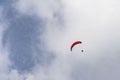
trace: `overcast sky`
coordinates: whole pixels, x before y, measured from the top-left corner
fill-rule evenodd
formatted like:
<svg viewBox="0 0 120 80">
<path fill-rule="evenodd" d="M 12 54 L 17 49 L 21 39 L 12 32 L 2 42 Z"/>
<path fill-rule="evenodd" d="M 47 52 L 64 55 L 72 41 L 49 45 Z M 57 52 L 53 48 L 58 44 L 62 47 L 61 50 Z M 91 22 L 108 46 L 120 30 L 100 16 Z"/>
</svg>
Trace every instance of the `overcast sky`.
<svg viewBox="0 0 120 80">
<path fill-rule="evenodd" d="M 120 78 L 119 74 L 120 74 L 120 34 L 120 5 L 120 0 L 0 0 L 0 80 L 119 80 Z M 70 47 L 73 42 L 79 40 L 83 42 L 82 44 L 75 46 L 72 52 L 70 51 Z M 85 52 L 81 52 L 82 49 Z"/>
</svg>

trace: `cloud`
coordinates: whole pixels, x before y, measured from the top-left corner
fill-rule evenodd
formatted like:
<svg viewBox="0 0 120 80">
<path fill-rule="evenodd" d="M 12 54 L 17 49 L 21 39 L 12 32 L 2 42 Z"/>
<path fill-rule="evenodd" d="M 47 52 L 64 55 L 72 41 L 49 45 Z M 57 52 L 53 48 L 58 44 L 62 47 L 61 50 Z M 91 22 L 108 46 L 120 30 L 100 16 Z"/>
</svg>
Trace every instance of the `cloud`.
<svg viewBox="0 0 120 80">
<path fill-rule="evenodd" d="M 118 80 L 120 72 L 119 67 L 120 67 L 119 62 L 119 52 L 120 52 L 119 48 L 120 35 L 119 31 L 120 27 L 119 18 L 120 20 L 119 12 L 120 14 L 119 8 L 120 8 L 119 4 L 120 2 L 116 0 L 103 0 L 99 1 L 93 0 L 64 0 L 60 2 L 56 0 L 34 0 L 36 1 L 28 0 L 20 0 L 13 6 L 16 6 L 16 8 L 21 14 L 33 16 L 34 15 L 41 19 L 45 20 L 44 30 L 43 34 L 40 36 L 40 40 L 43 42 L 44 46 L 43 51 L 46 51 L 49 55 L 49 53 L 53 53 L 55 55 L 55 59 L 51 62 L 51 65 L 43 66 L 38 63 L 34 68 L 32 72 L 27 74 L 20 74 L 15 70 L 11 71 L 11 80 L 14 78 L 17 80 L 21 79 L 22 80 L 75 80 L 107 80 L 114 80 L 112 79 Z M 82 45 L 77 47 L 72 51 L 74 52 L 70 52 L 70 46 L 75 40 L 79 40 L 84 41 Z M 84 49 L 85 52 L 83 53 L 80 52 L 80 49 Z M 23 76 L 22 78 L 20 77 Z"/>
<path fill-rule="evenodd" d="M 59 58 L 56 59 L 57 62 L 61 65 L 64 66 L 64 69 L 59 70 L 62 72 L 62 70 L 69 73 L 66 74 L 71 76 L 67 76 L 69 78 L 73 80 L 81 80 L 79 79 L 86 80 L 96 80 L 103 79 L 101 80 L 111 79 L 109 80 L 115 79 L 119 79 L 118 73 L 119 68 L 116 66 L 120 66 L 118 61 L 119 61 L 118 57 L 120 52 L 118 48 L 119 46 L 119 42 L 118 40 L 120 39 L 119 30 L 119 10 L 117 10 L 119 6 L 117 1 L 112 1 L 114 0 L 109 1 L 105 0 L 106 1 L 98 1 L 90 0 L 92 1 L 84 0 L 86 1 L 79 0 L 81 1 L 75 0 L 74 2 L 71 0 L 67 1 L 68 0 L 63 1 L 65 7 L 64 8 L 64 21 L 65 27 L 61 26 L 63 30 L 60 30 L 59 27 L 55 27 L 52 25 L 50 29 L 49 26 L 47 32 L 46 30 L 47 35 L 45 35 L 47 41 L 45 42 L 48 42 L 47 45 L 50 50 L 55 52 L 55 53 Z M 83 42 L 82 49 L 83 47 L 85 51 L 84 54 L 80 53 L 79 49 L 75 49 L 77 50 L 74 54 L 74 55 L 69 52 L 69 47 L 72 42 L 76 41 L 77 40 L 82 40 Z M 64 62 L 64 63 L 60 64 L 61 59 Z M 65 75 L 61 73 L 62 77 L 66 77 Z M 55 68 L 59 69 L 55 64 L 54 68 L 57 69 Z M 66 65 L 69 70 L 66 70 Z M 114 73 L 111 75 L 112 71 Z M 111 76 L 111 77 L 109 76 L 110 74 Z"/>
</svg>

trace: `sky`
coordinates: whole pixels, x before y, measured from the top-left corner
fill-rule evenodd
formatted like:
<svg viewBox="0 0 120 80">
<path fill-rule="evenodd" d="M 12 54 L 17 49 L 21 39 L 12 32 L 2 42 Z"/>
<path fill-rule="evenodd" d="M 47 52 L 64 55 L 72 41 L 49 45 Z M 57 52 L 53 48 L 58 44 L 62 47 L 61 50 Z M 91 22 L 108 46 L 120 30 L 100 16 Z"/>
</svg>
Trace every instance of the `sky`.
<svg viewBox="0 0 120 80">
<path fill-rule="evenodd" d="M 0 80 L 119 80 L 120 78 L 119 73 L 120 75 L 120 48 L 120 18 L 120 1 L 118 0 L 0 0 Z M 75 46 L 71 53 L 70 48 L 71 44 L 76 41 L 82 41 L 82 44 Z M 82 49 L 85 52 L 81 52 Z"/>
</svg>

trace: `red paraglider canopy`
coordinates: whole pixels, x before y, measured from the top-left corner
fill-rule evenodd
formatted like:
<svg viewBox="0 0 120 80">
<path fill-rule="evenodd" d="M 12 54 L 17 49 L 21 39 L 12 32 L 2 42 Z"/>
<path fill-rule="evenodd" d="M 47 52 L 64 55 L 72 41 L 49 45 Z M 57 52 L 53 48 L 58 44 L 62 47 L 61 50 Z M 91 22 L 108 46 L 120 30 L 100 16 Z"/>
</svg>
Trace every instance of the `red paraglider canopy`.
<svg viewBox="0 0 120 80">
<path fill-rule="evenodd" d="M 73 47 L 78 44 L 79 44 L 83 43 L 81 41 L 78 41 L 74 42 L 71 46 L 70 50 L 72 51 Z"/>
</svg>

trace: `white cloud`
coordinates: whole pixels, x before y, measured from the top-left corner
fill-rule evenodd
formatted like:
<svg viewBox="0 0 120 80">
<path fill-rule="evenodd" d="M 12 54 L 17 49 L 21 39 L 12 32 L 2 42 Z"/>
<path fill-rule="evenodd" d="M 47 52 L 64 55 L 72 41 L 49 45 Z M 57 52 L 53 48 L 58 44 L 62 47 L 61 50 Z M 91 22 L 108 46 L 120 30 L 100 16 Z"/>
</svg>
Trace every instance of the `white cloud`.
<svg viewBox="0 0 120 80">
<path fill-rule="evenodd" d="M 119 15 L 120 11 L 118 9 L 120 6 L 118 5 L 120 2 L 115 0 L 114 1 L 112 0 L 108 1 L 108 0 L 103 1 L 87 0 L 68 0 L 70 1 L 65 0 L 63 1 L 65 8 L 63 9 L 64 13 L 65 27 L 61 26 L 65 30 L 61 30 L 58 28 L 53 26 L 53 25 L 47 28 L 46 35 L 45 34 L 47 44 L 49 49 L 54 52 L 57 56 L 56 63 L 55 62 L 53 68 L 57 70 L 56 71 L 60 69 L 59 75 L 62 75 L 62 77 L 57 77 L 58 79 L 66 77 L 66 74 L 69 75 L 76 72 L 75 76 L 73 79 L 74 80 L 76 76 L 79 80 L 81 79 L 86 80 L 104 80 L 108 79 L 111 80 L 116 79 L 118 80 L 119 78 L 118 74 L 120 73 L 119 70 L 118 66 L 120 66 L 119 63 L 119 57 L 118 59 L 119 53 L 119 47 L 120 43 L 119 42 L 120 38 L 119 29 L 120 29 L 119 25 Z M 71 52 L 69 50 L 70 45 L 73 41 L 77 41 L 75 40 L 82 40 L 83 42 L 82 48 L 86 51 L 84 53 L 80 53 L 79 49 L 74 49 L 77 51 Z M 67 77 L 70 80 L 69 77 L 72 77 L 72 75 Z M 66 71 L 63 74 L 62 71 Z M 77 75 L 77 74 L 81 74 L 82 75 Z M 55 72 L 54 75 L 56 76 Z"/>
<path fill-rule="evenodd" d="M 73 80 L 76 78 L 79 80 L 81 79 L 86 80 L 111 80 L 116 79 L 114 80 L 119 80 L 120 69 L 119 68 L 119 51 L 120 53 L 119 47 L 120 33 L 119 28 L 120 30 L 120 25 L 119 21 L 120 17 L 119 15 L 120 11 L 119 12 L 120 5 L 119 7 L 120 2 L 117 0 L 102 0 L 98 1 L 94 0 L 63 0 L 61 4 L 54 0 L 34 0 L 36 1 L 28 0 L 21 0 L 16 4 L 19 11 L 24 14 L 32 15 L 36 15 L 39 17 L 41 17 L 47 21 L 47 22 L 44 33 L 41 37 L 42 37 L 43 41 L 46 45 L 46 49 L 51 52 L 53 52 L 56 56 L 56 60 L 52 62 L 54 63 L 48 68 L 42 68 L 41 70 L 41 66 L 37 67 L 30 75 L 27 75 L 26 80 L 57 80 L 69 80 L 73 78 Z M 57 24 L 54 15 L 55 12 L 62 13 L 58 11 L 60 10 L 61 12 L 61 8 L 63 8 L 62 12 L 64 23 L 64 25 Z M 72 51 L 71 53 L 69 49 L 72 42 L 76 41 L 77 40 L 82 40 L 83 44 L 75 49 L 74 49 L 73 53 Z M 85 52 L 83 53 L 82 54 L 79 49 L 83 48 Z"/>
</svg>

